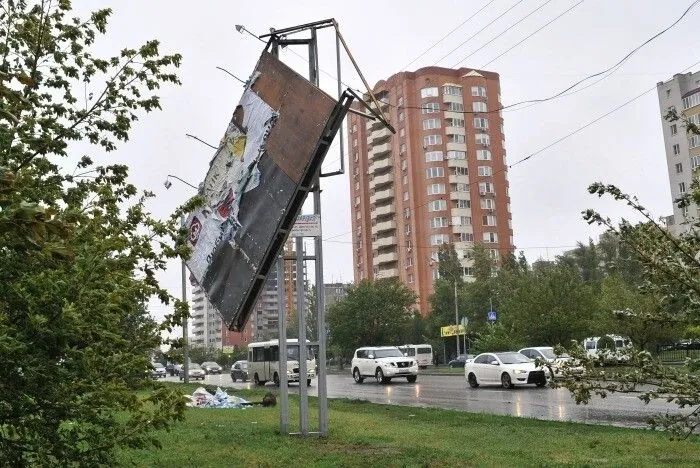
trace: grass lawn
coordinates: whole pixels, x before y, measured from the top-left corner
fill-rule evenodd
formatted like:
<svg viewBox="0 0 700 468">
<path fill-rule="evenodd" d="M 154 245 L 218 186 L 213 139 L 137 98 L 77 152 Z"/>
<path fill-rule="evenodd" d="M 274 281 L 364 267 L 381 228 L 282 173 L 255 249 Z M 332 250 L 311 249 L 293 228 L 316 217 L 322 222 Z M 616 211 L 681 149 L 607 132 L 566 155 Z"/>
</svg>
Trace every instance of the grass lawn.
<svg viewBox="0 0 700 468">
<path fill-rule="evenodd" d="M 260 466 L 363 466 L 563 466 L 700 466 L 700 437 L 671 442 L 667 434 L 649 431 L 478 414 L 447 410 L 380 405 L 354 400 L 329 400 L 330 433 L 327 438 L 303 438 L 279 434 L 279 408 L 251 407 L 243 410 L 229 409 L 188 409 L 185 421 L 176 425 L 171 431 L 160 434 L 163 450 L 126 450 L 120 453 L 120 463 L 133 466 L 195 466 L 199 467 Z M 290 395 L 290 431 L 297 430 L 298 412 L 297 399 Z M 261 399 L 266 390 L 230 392 L 253 401 Z M 311 430 L 317 429 L 316 399 L 310 398 L 312 412 L 310 416 Z M 183 391 L 192 391 L 198 385 L 180 385 Z"/>
</svg>

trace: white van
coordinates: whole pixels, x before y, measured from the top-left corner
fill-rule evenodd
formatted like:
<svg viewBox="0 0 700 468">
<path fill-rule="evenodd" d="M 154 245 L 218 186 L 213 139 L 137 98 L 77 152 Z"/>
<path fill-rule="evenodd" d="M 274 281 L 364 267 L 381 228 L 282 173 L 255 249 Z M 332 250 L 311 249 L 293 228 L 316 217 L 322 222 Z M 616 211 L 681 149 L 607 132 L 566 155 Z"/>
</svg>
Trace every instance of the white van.
<svg viewBox="0 0 700 468">
<path fill-rule="evenodd" d="M 423 369 L 433 365 L 433 350 L 431 344 L 422 344 L 418 345 L 406 344 L 398 347 L 404 355 L 415 359 L 419 367 Z"/>
<path fill-rule="evenodd" d="M 609 334 L 602 337 L 591 337 L 584 339 L 583 344 L 588 356 L 597 358 L 602 357 L 604 361 L 611 362 L 615 362 L 619 363 L 628 361 L 630 357 L 626 352 L 633 347 L 629 337 Z"/>
</svg>

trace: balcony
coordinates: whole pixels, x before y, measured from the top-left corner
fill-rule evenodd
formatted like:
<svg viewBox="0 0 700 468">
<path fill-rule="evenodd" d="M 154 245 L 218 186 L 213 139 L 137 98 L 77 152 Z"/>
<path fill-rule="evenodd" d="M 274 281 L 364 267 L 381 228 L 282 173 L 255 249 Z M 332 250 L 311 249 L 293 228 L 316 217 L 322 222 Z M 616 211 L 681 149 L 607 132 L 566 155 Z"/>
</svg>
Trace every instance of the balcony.
<svg viewBox="0 0 700 468">
<path fill-rule="evenodd" d="M 466 159 L 456 159 L 452 158 L 454 159 L 448 159 L 448 167 L 458 167 L 467 168 L 468 164 Z"/>
<path fill-rule="evenodd" d="M 392 167 L 393 166 L 393 162 L 392 158 L 387 158 L 380 160 L 373 160 L 369 167 L 369 170 L 374 173 L 379 172 Z"/>
<path fill-rule="evenodd" d="M 450 184 L 463 183 L 468 183 L 469 179 L 468 175 L 458 175 L 450 174 L 449 177 L 449 182 Z"/>
<path fill-rule="evenodd" d="M 395 212 L 395 207 L 393 203 L 389 203 L 391 204 L 381 206 L 377 206 L 373 212 L 372 213 L 372 218 L 384 216 L 392 214 L 396 213 Z"/>
<path fill-rule="evenodd" d="M 391 142 L 381 143 L 383 144 L 374 145 L 369 151 L 369 157 L 373 159 L 385 155 L 391 151 Z"/>
<path fill-rule="evenodd" d="M 383 237 L 379 238 L 372 243 L 373 248 L 380 248 L 394 246 L 397 244 L 397 238 L 394 236 L 386 236 L 388 237 Z"/>
<path fill-rule="evenodd" d="M 398 261 L 398 254 L 395 252 L 387 252 L 389 253 L 379 254 L 373 258 L 373 265 L 376 266 L 383 264 L 390 263 L 394 263 Z"/>
<path fill-rule="evenodd" d="M 469 199 L 469 192 L 459 191 L 450 191 L 450 200 L 467 199 Z"/>
<path fill-rule="evenodd" d="M 466 135 L 466 131 L 464 127 L 446 126 L 445 129 L 445 133 L 447 134 Z"/>
<path fill-rule="evenodd" d="M 394 277 L 398 277 L 398 269 L 396 268 L 389 268 L 387 269 L 383 269 L 378 271 L 378 272 L 375 276 L 376 279 L 389 278 Z"/>
<path fill-rule="evenodd" d="M 453 225 L 452 228 L 452 232 L 455 233 L 473 233 L 473 226 L 471 225 Z"/>
<path fill-rule="evenodd" d="M 458 143 L 448 142 L 447 141 L 446 146 L 447 151 L 467 151 L 467 147 L 466 143 Z"/>
<path fill-rule="evenodd" d="M 371 180 L 369 185 L 371 188 L 375 188 L 386 184 L 393 183 L 394 179 L 392 173 L 389 173 L 377 176 L 376 176 Z"/>
<path fill-rule="evenodd" d="M 370 196 L 370 203 L 380 203 L 384 201 L 388 200 L 394 197 L 394 192 L 393 188 L 388 188 L 381 190 L 376 190 L 374 194 Z"/>
<path fill-rule="evenodd" d="M 452 208 L 450 211 L 451 216 L 470 216 L 472 215 L 471 210 L 470 208 Z"/>
<path fill-rule="evenodd" d="M 390 131 L 385 127 L 381 127 L 380 129 L 374 130 L 369 134 L 368 139 L 368 143 L 375 145 L 387 139 L 392 135 Z"/>
<path fill-rule="evenodd" d="M 465 116 L 466 115 L 461 112 L 448 111 L 444 111 L 444 115 L 443 113 L 445 119 L 458 119 L 465 120 Z"/>
<path fill-rule="evenodd" d="M 372 226 L 371 231 L 372 235 L 375 235 L 381 232 L 390 231 L 396 229 L 396 221 L 392 220 L 382 222 L 378 222 L 376 225 Z"/>
<path fill-rule="evenodd" d="M 443 94 L 443 102 L 446 103 L 453 102 L 462 104 L 463 102 L 463 96 L 459 95 L 449 95 L 445 94 L 444 96 Z"/>
</svg>

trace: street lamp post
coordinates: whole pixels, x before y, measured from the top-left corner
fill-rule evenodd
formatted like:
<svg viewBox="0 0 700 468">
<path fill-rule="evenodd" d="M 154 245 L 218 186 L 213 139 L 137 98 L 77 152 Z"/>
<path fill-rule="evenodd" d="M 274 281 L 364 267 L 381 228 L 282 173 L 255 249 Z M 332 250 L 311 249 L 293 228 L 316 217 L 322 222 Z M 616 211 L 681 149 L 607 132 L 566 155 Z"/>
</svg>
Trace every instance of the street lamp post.
<svg viewBox="0 0 700 468">
<path fill-rule="evenodd" d="M 460 354 L 460 347 L 459 328 L 458 303 L 457 281 L 455 278 L 454 285 L 454 291 L 455 313 L 455 323 L 457 326 L 456 342 L 457 348 L 457 358 Z"/>
<path fill-rule="evenodd" d="M 185 315 L 182 326 L 183 330 L 183 363 L 182 372 L 185 374 L 183 378 L 185 383 L 189 383 L 189 350 L 188 327 L 188 315 Z M 186 266 L 184 258 L 181 261 L 181 291 L 183 303 L 187 304 L 187 295 L 186 282 L 187 278 L 186 271 Z M 173 178 L 197 190 L 197 187 L 175 175 L 168 174 L 164 184 L 165 188 L 168 189 L 173 185 L 169 178 Z M 185 227 L 185 217 L 182 215 L 181 222 L 181 226 Z"/>
</svg>

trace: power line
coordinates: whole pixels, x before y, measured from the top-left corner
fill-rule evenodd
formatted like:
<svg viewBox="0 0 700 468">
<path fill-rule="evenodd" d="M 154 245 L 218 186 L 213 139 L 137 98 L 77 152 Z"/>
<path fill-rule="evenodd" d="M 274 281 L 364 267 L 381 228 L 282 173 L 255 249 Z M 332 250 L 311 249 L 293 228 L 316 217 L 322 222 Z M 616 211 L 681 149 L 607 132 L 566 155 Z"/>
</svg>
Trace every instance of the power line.
<svg viewBox="0 0 700 468">
<path fill-rule="evenodd" d="M 482 69 L 512 50 L 536 34 L 541 31 L 572 10 L 581 4 L 585 0 L 581 0 L 569 8 L 562 13 L 545 24 L 526 37 L 509 48 L 485 64 L 481 67 Z"/>
<path fill-rule="evenodd" d="M 468 22 L 478 14 L 492 4 L 496 0 L 491 0 L 483 6 L 456 27 L 453 29 L 440 39 L 434 43 L 417 57 L 400 69 L 404 70 L 407 68 L 419 59 L 426 55 L 427 53 Z"/>
<path fill-rule="evenodd" d="M 547 0 L 542 4 L 520 19 L 502 31 L 478 48 L 454 64 L 451 68 L 456 68 L 459 64 L 463 62 L 468 58 L 472 56 L 476 53 L 481 50 L 489 44 L 500 37 L 508 31 L 551 2 L 553 0 Z"/>
<path fill-rule="evenodd" d="M 504 16 L 522 2 L 524 0 L 519 0 L 514 4 L 508 8 L 494 19 L 464 41 L 445 55 L 436 61 L 435 64 L 436 65 L 444 59 L 460 48 L 487 28 L 494 23 Z"/>
</svg>

